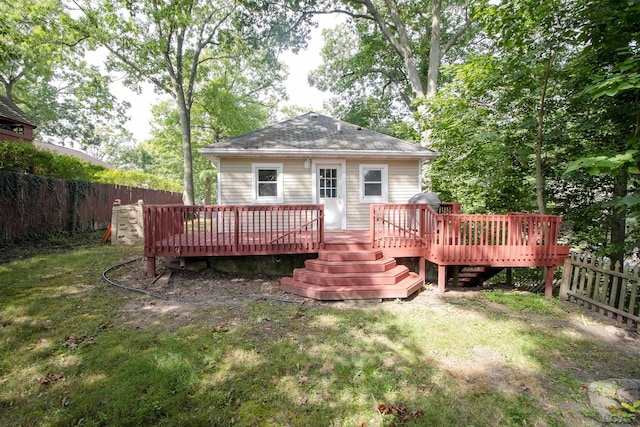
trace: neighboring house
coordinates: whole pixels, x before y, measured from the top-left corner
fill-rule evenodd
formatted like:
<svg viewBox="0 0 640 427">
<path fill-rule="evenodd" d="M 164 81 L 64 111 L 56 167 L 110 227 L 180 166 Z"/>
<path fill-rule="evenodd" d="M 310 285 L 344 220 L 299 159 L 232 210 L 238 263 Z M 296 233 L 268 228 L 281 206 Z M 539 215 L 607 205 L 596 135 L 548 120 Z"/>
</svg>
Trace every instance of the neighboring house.
<svg viewBox="0 0 640 427">
<path fill-rule="evenodd" d="M 113 170 L 114 166 L 80 151 L 58 145 L 35 141 L 33 139 L 33 131 L 36 127 L 26 116 L 23 111 L 6 96 L 0 95 L 0 141 L 19 141 L 32 142 L 36 148 L 47 150 L 60 155 L 66 155 L 74 157 L 85 162 Z"/>
<path fill-rule="evenodd" d="M 103 167 L 107 169 L 114 169 L 114 166 L 102 160 L 96 158 L 84 152 L 66 147 L 62 146 L 38 141 L 34 141 L 33 143 L 36 148 L 50 151 L 59 155 L 65 155 L 69 156 L 74 157 L 80 160 L 94 165 Z"/>
<path fill-rule="evenodd" d="M 14 141 L 23 140 L 29 142 L 33 140 L 33 130 L 37 127 L 26 116 L 23 111 L 6 96 L 0 95 L 0 141 Z"/>
<path fill-rule="evenodd" d="M 198 151 L 213 162 L 218 172 L 218 205 L 288 204 L 325 204 L 325 229 L 346 230 L 368 230 L 370 223 L 369 205 L 373 203 L 406 203 L 414 195 L 422 190 L 423 163 L 438 157 L 438 153 L 416 144 L 376 132 L 330 117 L 311 112 L 292 119 L 202 148 Z"/>
</svg>

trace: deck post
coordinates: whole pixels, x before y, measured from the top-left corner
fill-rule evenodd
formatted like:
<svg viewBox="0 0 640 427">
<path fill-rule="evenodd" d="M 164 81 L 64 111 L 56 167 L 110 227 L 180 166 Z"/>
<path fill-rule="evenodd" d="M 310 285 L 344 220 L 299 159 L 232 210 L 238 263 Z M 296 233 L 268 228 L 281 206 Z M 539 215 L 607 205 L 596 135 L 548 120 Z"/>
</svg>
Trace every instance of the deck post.
<svg viewBox="0 0 640 427">
<path fill-rule="evenodd" d="M 509 287 L 511 287 L 513 283 L 513 271 L 512 267 L 507 267 L 506 270 L 506 285 Z"/>
<path fill-rule="evenodd" d="M 447 266 L 445 265 L 439 265 L 438 268 L 438 290 L 440 293 L 444 293 L 446 285 L 447 277 L 446 278 Z"/>
<path fill-rule="evenodd" d="M 554 276 L 555 266 L 550 266 L 545 268 L 546 272 L 545 273 L 545 290 L 544 294 L 545 298 L 550 298 L 552 297 L 553 289 L 553 282 Z"/>
<path fill-rule="evenodd" d="M 156 267 L 155 257 L 147 257 L 147 277 L 151 278 L 156 276 L 155 275 L 155 265 Z"/>
<path fill-rule="evenodd" d="M 423 256 L 419 257 L 419 275 L 424 281 L 426 278 L 426 261 L 425 257 L 421 257 Z"/>
</svg>

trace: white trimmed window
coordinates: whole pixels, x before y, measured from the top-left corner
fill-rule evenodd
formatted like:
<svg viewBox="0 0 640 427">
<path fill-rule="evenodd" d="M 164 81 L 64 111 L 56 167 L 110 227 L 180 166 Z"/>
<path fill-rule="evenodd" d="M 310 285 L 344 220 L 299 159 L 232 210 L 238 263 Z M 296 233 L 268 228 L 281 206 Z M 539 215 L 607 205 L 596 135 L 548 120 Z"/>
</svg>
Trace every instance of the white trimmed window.
<svg viewBox="0 0 640 427">
<path fill-rule="evenodd" d="M 253 198 L 256 203 L 283 203 L 283 168 L 282 163 L 252 163 L 253 187 Z"/>
<path fill-rule="evenodd" d="M 359 169 L 360 171 L 359 177 L 360 183 L 360 202 L 365 203 L 388 203 L 388 165 L 384 164 L 361 164 Z"/>
</svg>

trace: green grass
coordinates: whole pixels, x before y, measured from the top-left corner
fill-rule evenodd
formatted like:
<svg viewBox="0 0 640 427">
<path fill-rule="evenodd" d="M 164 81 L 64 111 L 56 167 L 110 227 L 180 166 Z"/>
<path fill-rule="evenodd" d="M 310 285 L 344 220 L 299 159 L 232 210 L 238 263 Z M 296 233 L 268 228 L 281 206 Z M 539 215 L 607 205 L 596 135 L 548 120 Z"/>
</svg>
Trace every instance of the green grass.
<svg viewBox="0 0 640 427">
<path fill-rule="evenodd" d="M 637 358 L 600 343 L 577 330 L 562 325 L 570 315 L 558 302 L 503 293 L 485 293 L 435 306 L 406 302 L 365 305 L 310 304 L 300 305 L 265 300 L 227 306 L 219 304 L 194 307 L 188 317 L 168 303 L 109 287 L 100 280 L 103 269 L 140 254 L 140 248 L 97 245 L 53 254 L 39 254 L 0 265 L 0 424 L 10 426 L 132 426 L 136 425 L 269 426 L 524 426 L 598 425 L 591 415 L 580 383 L 607 377 L 639 377 L 640 363 Z"/>
</svg>

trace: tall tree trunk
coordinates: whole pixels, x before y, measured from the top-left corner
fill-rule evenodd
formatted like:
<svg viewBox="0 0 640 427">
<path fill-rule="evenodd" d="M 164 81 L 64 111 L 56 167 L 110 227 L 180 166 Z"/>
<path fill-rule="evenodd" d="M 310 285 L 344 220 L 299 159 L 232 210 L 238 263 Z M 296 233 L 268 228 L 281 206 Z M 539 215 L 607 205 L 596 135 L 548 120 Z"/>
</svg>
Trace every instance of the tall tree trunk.
<svg viewBox="0 0 640 427">
<path fill-rule="evenodd" d="M 429 61 L 427 80 L 427 85 L 426 98 L 430 98 L 435 97 L 437 90 L 437 86 L 439 75 L 439 71 L 442 55 L 441 48 L 440 24 L 442 11 L 441 4 L 441 0 L 433 0 L 432 16 L 430 44 Z"/>
<path fill-rule="evenodd" d="M 13 83 L 11 82 L 7 82 L 9 83 L 5 83 L 5 96 L 11 100 L 12 101 L 13 101 L 12 96 Z"/>
<path fill-rule="evenodd" d="M 212 177 L 208 174 L 205 179 L 205 195 L 204 204 L 207 205 L 211 205 L 212 203 Z"/>
<path fill-rule="evenodd" d="M 183 203 L 186 205 L 193 205 L 195 200 L 194 193 L 193 166 L 191 144 L 191 124 L 190 109 L 187 105 L 182 91 L 177 91 L 177 104 L 179 111 L 179 117 L 181 129 L 181 133 L 183 157 L 183 165 L 184 169 L 183 178 Z"/>
<path fill-rule="evenodd" d="M 536 138 L 535 161 L 536 196 L 538 209 L 538 214 L 546 214 L 546 202 L 544 194 L 545 180 L 542 162 L 542 157 L 544 134 L 544 122 L 546 111 L 546 100 L 553 60 L 555 56 L 555 52 L 549 56 L 542 87 L 539 107 L 537 112 L 538 124 Z"/>
<path fill-rule="evenodd" d="M 611 249 L 610 255 L 613 266 L 618 260 L 622 266 L 624 261 L 625 247 L 626 225 L 627 209 L 615 210 L 615 207 L 611 217 L 611 237 L 610 241 Z M 628 174 L 627 167 L 623 166 L 616 177 L 613 192 L 614 199 L 619 197 L 621 198 L 627 195 L 628 179 Z"/>
</svg>

